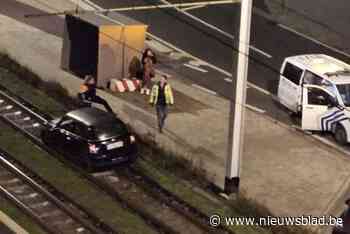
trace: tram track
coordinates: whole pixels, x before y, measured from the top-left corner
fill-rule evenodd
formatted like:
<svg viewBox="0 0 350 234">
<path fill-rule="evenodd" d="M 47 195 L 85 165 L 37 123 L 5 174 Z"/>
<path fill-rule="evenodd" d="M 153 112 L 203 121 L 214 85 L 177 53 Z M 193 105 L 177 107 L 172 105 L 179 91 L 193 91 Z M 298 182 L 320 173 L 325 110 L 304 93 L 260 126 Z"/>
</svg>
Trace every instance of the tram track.
<svg viewBox="0 0 350 234">
<path fill-rule="evenodd" d="M 98 234 L 107 233 L 117 233 L 94 217 L 85 210 L 78 206 L 68 198 L 59 192 L 27 168 L 25 168 L 19 163 L 8 153 L 0 148 L 0 191 L 3 196 L 8 199 L 21 209 L 32 218 L 44 229 L 48 232 L 56 234 L 61 233 L 94 233 Z"/>
<path fill-rule="evenodd" d="M 100 173 L 88 173 L 78 166 L 61 157 L 57 157 L 95 185 L 102 191 L 108 194 L 124 206 L 144 219 L 148 224 L 161 233 L 189 233 L 193 234 L 200 233 L 234 233 L 224 226 L 214 227 L 209 226 L 209 217 L 167 190 L 147 176 L 139 172 L 132 166 Z M 54 156 L 62 155 L 62 152 L 59 153 L 50 148 L 41 141 L 40 132 L 50 124 L 51 116 L 44 113 L 30 103 L 11 93 L 2 87 L 0 90 L 0 118 L 7 123 L 26 136 L 38 146 Z"/>
</svg>

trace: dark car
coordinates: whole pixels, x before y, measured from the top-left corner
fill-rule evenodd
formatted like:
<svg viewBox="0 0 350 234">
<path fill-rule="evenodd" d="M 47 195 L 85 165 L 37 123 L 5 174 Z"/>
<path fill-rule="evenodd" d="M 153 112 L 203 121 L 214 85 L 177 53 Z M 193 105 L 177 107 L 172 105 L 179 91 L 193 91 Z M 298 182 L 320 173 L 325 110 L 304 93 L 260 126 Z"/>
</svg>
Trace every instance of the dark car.
<svg viewBox="0 0 350 234">
<path fill-rule="evenodd" d="M 114 115 L 96 108 L 82 108 L 68 113 L 61 118 L 51 121 L 48 128 L 42 131 L 41 136 L 44 143 L 77 161 L 85 164 L 89 169 L 117 164 L 123 162 L 136 160 L 137 154 L 137 147 L 135 141 L 135 137 L 131 135 L 124 123 Z"/>
</svg>

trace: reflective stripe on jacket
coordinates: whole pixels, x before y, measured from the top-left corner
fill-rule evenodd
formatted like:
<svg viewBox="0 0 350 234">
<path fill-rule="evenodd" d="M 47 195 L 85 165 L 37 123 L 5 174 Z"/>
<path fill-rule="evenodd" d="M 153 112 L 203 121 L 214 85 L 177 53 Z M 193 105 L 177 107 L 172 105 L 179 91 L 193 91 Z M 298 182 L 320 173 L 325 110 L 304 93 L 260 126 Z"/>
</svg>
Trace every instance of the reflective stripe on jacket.
<svg viewBox="0 0 350 234">
<path fill-rule="evenodd" d="M 165 84 L 164 91 L 166 104 L 174 104 L 174 99 L 173 95 L 172 90 L 169 84 Z M 157 84 L 153 86 L 152 89 L 149 102 L 151 104 L 157 104 L 159 91 L 159 84 Z"/>
</svg>

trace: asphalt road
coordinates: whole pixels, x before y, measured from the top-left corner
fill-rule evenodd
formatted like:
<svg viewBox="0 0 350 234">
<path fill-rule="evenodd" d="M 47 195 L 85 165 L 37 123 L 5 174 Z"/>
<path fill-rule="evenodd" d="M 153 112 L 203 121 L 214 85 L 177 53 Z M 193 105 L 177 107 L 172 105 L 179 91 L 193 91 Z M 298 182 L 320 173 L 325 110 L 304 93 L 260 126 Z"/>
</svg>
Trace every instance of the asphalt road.
<svg viewBox="0 0 350 234">
<path fill-rule="evenodd" d="M 122 12 L 126 15 L 150 25 L 149 31 L 153 34 L 202 59 L 211 63 L 220 68 L 230 72 L 232 68 L 232 60 L 233 40 L 207 27 L 172 9 L 154 9 L 149 10 Z M 249 81 L 261 87 L 274 93 L 278 78 L 278 74 L 280 66 L 284 58 L 293 55 L 307 53 L 324 53 L 341 59 L 350 62 L 349 58 L 343 56 L 313 42 L 283 29 L 277 25 L 254 13 L 252 20 L 251 44 L 257 48 L 271 55 L 270 59 L 251 49 L 251 59 Z M 237 4 L 227 4 L 194 9 L 187 12 L 198 17 L 230 34 L 233 34 L 234 22 L 234 13 L 237 12 Z M 91 1 L 104 8 L 112 8 L 123 7 L 133 5 L 144 5 L 161 4 L 160 1 L 150 0 L 139 0 L 135 1 L 125 0 L 94 0 Z"/>
<path fill-rule="evenodd" d="M 249 69 L 249 81 L 275 94 L 278 77 L 278 71 L 284 57 L 305 53 L 325 53 L 349 62 L 349 58 L 328 49 L 287 31 L 277 25 L 254 13 L 252 32 L 252 45 L 259 49 L 273 56 L 268 58 L 255 51 L 251 51 L 252 58 Z M 157 9 L 151 12 L 145 11 L 127 13 L 135 18 L 150 24 L 150 32 L 190 53 L 223 69 L 231 72 L 232 56 L 232 41 L 224 36 L 212 37 L 208 36 L 217 33 L 197 23 L 182 16 L 172 10 L 165 12 Z M 39 18 L 24 18 L 23 14 L 45 13 L 30 6 L 11 0 L 1 0 L 0 13 L 16 19 L 22 22 L 59 37 L 62 37 L 64 19 L 56 16 L 48 17 L 44 20 Z M 203 67 L 208 73 L 203 73 L 186 67 L 181 64 L 168 64 L 165 68 L 178 73 L 195 83 L 214 91 L 227 98 L 232 98 L 233 91 L 229 82 L 225 81 L 228 77 L 208 67 Z M 269 96 L 253 88 L 248 88 L 248 104 L 259 107 L 273 118 L 288 124 L 298 124 L 295 120 L 290 118 L 286 111 L 282 108 Z M 220 6 L 201 8 L 189 11 L 191 13 L 227 32 L 232 32 L 233 22 L 231 10 L 236 7 L 232 6 Z M 143 0 L 131 0 L 127 1 L 117 0 L 93 0 L 105 8 L 113 7 L 130 6 L 129 2 L 140 5 L 145 5 Z M 0 233 L 6 233 L 6 229 L 0 225 Z M 350 153 L 350 145 L 343 148 Z M 332 140 L 332 136 L 326 135 L 325 138 Z M 341 211 L 340 207 L 335 214 Z M 179 17 L 174 20 L 175 15 Z"/>
<path fill-rule="evenodd" d="M 229 72 L 231 71 L 232 61 L 233 40 L 171 9 L 164 10 L 163 9 L 149 10 L 126 12 L 126 15 L 150 25 L 149 32 L 171 43 L 195 56 Z M 307 53 L 325 53 L 350 63 L 350 59 L 344 56 L 297 35 L 282 28 L 257 14 L 253 14 L 252 22 L 251 45 L 273 57 L 269 58 L 252 49 L 249 70 L 249 81 L 257 86 L 276 94 L 280 66 L 284 58 L 293 55 Z M 64 19 L 57 16 L 42 18 L 25 18 L 23 14 L 44 13 L 39 10 L 25 4 L 10 0 L 2 0 L 0 13 L 9 16 L 57 36 L 62 36 Z M 165 68 L 181 74 L 184 77 L 201 86 L 213 91 L 222 96 L 232 99 L 233 95 L 232 85 L 227 80 L 227 76 L 209 67 L 200 67 L 208 71 L 205 73 L 188 68 L 180 64 L 166 64 Z M 238 9 L 235 4 L 204 7 L 195 9 L 188 12 L 228 33 L 232 33 L 234 22 L 233 13 Z M 271 97 L 253 88 L 248 88 L 247 104 L 260 108 L 273 118 L 288 124 L 296 124 L 295 120 L 290 118 L 286 110 L 280 107 Z M 134 6 L 158 3 L 160 1 L 152 0 L 93 0 L 93 2 L 104 8 L 110 8 L 130 6 Z"/>
<path fill-rule="evenodd" d="M 167 41 L 181 49 L 230 73 L 232 68 L 234 44 L 233 39 L 196 21 L 173 9 L 151 9 L 153 10 L 130 11 L 122 13 L 128 16 L 149 25 L 149 32 Z M 251 48 L 250 53 L 249 76 L 247 81 L 276 95 L 280 67 L 285 57 L 299 54 L 312 53 L 325 53 L 350 63 L 350 58 L 324 47 L 285 29 L 258 14 L 254 13 L 252 18 L 251 45 L 265 53 L 261 53 Z M 239 10 L 236 3 L 198 8 L 186 11 L 191 14 L 229 34 L 233 34 L 234 24 L 234 14 Z M 210 68 L 203 67 L 209 73 L 203 73 L 175 66 L 177 70 L 196 83 L 227 98 L 233 99 L 232 85 L 224 80 L 228 77 Z M 253 88 L 249 88 L 247 98 L 248 104 L 258 107 L 272 117 L 288 124 L 295 123 L 290 118 L 285 109 L 281 108 L 274 100 Z M 158 0 L 91 0 L 96 4 L 104 8 L 115 8 L 122 7 L 161 4 Z M 172 0 L 172 2 L 189 2 L 187 1 L 180 1 Z M 268 57 L 263 54 L 273 56 Z"/>
<path fill-rule="evenodd" d="M 337 58 L 350 64 L 350 57 L 344 55 L 295 33 L 288 30 L 262 16 L 255 10 L 252 17 L 251 40 L 251 45 L 264 53 L 251 49 L 250 58 L 248 81 L 263 89 L 268 91 L 275 95 L 277 91 L 280 67 L 285 57 L 301 54 L 314 53 L 323 53 Z M 123 14 L 149 25 L 149 32 L 165 40 L 187 52 L 224 70 L 230 72 L 232 68 L 233 39 L 205 26 L 173 9 L 154 9 L 138 11 L 123 12 Z M 226 81 L 228 77 L 208 67 L 202 67 L 209 72 L 205 73 L 192 70 L 178 64 L 172 65 L 166 65 L 190 80 L 229 99 L 233 99 L 233 92 L 231 84 Z M 233 34 L 234 22 L 234 15 L 238 9 L 236 4 L 227 4 L 197 8 L 187 11 L 189 13 L 227 33 Z M 264 111 L 272 118 L 290 125 L 300 125 L 300 120 L 290 116 L 285 108 L 281 107 L 272 97 L 250 87 L 247 93 L 247 103 Z M 125 0 L 91 0 L 96 4 L 104 8 L 115 8 L 133 5 L 138 6 L 145 5 L 160 4 L 160 1 L 152 0 L 139 0 L 135 1 Z M 334 142 L 333 137 L 329 135 L 322 136 L 331 142 Z M 350 151 L 350 146 L 344 146 L 344 151 Z M 189 1 L 171 0 L 171 2 L 191 2 Z M 260 10 L 265 7 L 260 5 Z"/>
</svg>

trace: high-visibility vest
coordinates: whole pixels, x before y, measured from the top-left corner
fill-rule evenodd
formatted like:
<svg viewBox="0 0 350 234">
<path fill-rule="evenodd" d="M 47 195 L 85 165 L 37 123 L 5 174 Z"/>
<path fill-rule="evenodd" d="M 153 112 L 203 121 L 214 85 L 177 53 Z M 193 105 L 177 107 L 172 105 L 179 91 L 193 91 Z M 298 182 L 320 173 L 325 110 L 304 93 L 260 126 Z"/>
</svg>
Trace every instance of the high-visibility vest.
<svg viewBox="0 0 350 234">
<path fill-rule="evenodd" d="M 169 84 L 165 84 L 164 91 L 166 104 L 174 104 L 174 99 L 173 95 L 172 90 Z M 157 84 L 153 86 L 152 89 L 149 102 L 151 104 L 157 104 L 159 91 L 159 84 Z"/>
</svg>

